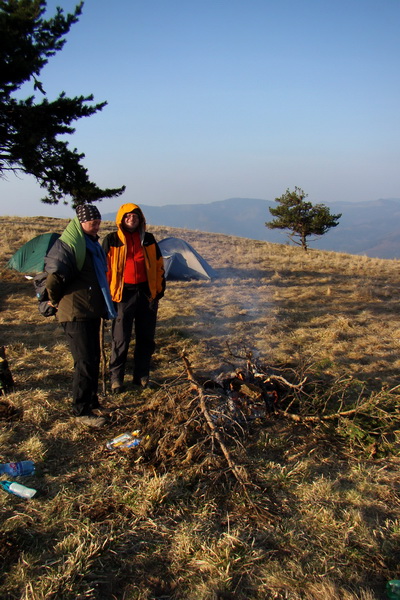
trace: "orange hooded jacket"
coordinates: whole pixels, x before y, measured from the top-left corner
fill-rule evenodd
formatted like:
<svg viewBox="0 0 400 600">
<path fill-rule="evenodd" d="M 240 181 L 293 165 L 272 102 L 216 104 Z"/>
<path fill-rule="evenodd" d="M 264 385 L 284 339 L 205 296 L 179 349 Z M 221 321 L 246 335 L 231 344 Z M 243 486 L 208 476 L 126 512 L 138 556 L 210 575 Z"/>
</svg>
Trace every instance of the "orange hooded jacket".
<svg viewBox="0 0 400 600">
<path fill-rule="evenodd" d="M 107 277 L 110 288 L 111 295 L 113 302 L 120 302 L 122 299 L 122 295 L 124 283 L 124 274 L 127 251 L 127 244 L 125 235 L 122 225 L 123 216 L 127 213 L 136 210 L 139 215 L 139 233 L 145 259 L 146 270 L 150 294 L 149 301 L 162 298 L 165 288 L 165 279 L 163 258 L 157 243 L 153 235 L 146 231 L 146 223 L 145 218 L 139 206 L 132 203 L 126 203 L 119 208 L 116 217 L 116 223 L 118 230 L 107 235 L 103 241 L 102 245 L 107 257 L 107 264 L 108 268 Z"/>
</svg>

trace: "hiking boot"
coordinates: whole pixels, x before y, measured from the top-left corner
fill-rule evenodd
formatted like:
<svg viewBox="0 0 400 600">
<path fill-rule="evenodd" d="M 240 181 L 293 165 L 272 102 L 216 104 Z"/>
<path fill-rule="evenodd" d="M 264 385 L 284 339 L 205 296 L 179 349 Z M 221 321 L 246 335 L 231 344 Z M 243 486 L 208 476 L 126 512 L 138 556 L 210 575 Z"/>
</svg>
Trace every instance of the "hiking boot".
<svg viewBox="0 0 400 600">
<path fill-rule="evenodd" d="M 117 382 L 113 382 L 111 385 L 111 390 L 112 394 L 119 394 L 125 391 L 126 390 L 125 386 L 121 383 Z"/>
<path fill-rule="evenodd" d="M 93 414 L 89 414 L 91 415 L 83 415 L 75 417 L 78 423 L 79 423 L 88 427 L 95 428 L 99 428 L 105 425 L 106 421 L 105 417 L 101 416 L 97 416 Z"/>
<path fill-rule="evenodd" d="M 140 378 L 136 377 L 133 380 L 133 385 L 136 387 L 142 388 L 143 389 L 149 387 L 149 377 L 147 376 L 145 376 Z"/>
<path fill-rule="evenodd" d="M 100 410 L 102 409 L 102 405 L 100 404 L 98 400 L 95 402 L 90 404 L 89 406 L 91 411 L 96 410 Z"/>
</svg>

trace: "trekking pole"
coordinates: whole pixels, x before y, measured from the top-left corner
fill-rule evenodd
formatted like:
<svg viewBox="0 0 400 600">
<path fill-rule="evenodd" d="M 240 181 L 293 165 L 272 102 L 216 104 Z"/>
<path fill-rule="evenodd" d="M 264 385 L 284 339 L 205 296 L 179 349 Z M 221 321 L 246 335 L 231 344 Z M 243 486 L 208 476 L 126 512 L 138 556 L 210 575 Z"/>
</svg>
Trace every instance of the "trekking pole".
<svg viewBox="0 0 400 600">
<path fill-rule="evenodd" d="M 106 361 L 105 344 L 104 340 L 105 324 L 105 320 L 101 318 L 100 337 L 101 362 L 102 384 L 103 395 L 106 396 Z"/>
</svg>

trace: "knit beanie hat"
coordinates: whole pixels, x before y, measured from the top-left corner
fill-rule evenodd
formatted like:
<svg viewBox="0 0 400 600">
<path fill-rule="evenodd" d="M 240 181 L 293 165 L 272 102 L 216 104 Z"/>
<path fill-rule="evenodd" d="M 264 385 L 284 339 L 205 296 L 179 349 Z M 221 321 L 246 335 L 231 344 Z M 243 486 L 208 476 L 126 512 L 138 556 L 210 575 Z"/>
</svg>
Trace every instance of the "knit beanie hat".
<svg viewBox="0 0 400 600">
<path fill-rule="evenodd" d="M 77 206 L 76 211 L 77 216 L 80 223 L 83 223 L 89 221 L 97 220 L 101 220 L 101 215 L 97 207 L 91 204 L 83 204 Z"/>
</svg>

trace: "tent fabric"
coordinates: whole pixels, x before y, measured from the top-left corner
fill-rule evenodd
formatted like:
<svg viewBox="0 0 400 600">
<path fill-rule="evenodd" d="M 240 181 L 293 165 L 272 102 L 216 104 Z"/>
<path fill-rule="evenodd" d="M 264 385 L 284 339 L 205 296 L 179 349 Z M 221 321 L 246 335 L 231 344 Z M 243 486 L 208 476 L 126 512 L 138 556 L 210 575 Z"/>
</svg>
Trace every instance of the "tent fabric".
<svg viewBox="0 0 400 600">
<path fill-rule="evenodd" d="M 176 279 L 181 280 L 198 279 L 209 280 L 218 275 L 202 256 L 188 243 L 182 239 L 171 237 L 162 240 L 158 242 L 164 261 L 164 266 L 166 279 Z"/>
<path fill-rule="evenodd" d="M 44 259 L 48 251 L 60 236 L 58 233 L 46 233 L 37 236 L 30 240 L 18 249 L 8 262 L 5 268 L 13 269 L 23 273 L 41 273 L 44 269 Z"/>
</svg>

